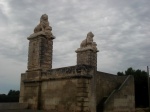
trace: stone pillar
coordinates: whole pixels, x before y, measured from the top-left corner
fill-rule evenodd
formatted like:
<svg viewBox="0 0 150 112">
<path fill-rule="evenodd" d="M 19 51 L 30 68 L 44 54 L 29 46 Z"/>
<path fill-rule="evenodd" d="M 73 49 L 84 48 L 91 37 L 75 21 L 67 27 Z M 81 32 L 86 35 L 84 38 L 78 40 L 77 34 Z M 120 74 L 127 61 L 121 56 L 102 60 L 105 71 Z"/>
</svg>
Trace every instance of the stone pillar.
<svg viewBox="0 0 150 112">
<path fill-rule="evenodd" d="M 86 65 L 95 66 L 97 69 L 97 52 L 100 52 L 98 51 L 96 46 L 97 46 L 96 42 L 93 42 L 93 40 L 94 34 L 91 32 L 90 31 L 87 35 L 86 39 L 82 41 L 81 45 L 79 46 L 81 47 L 76 50 L 77 56 L 77 65 L 81 65 L 82 64 Z"/>
<path fill-rule="evenodd" d="M 94 66 L 97 67 L 97 52 L 91 49 L 84 49 L 82 50 L 78 50 L 76 51 L 77 55 L 77 65 L 81 65 L 81 64 Z"/>
<path fill-rule="evenodd" d="M 52 28 L 48 20 L 48 16 L 47 14 L 43 14 L 40 19 L 40 23 L 34 28 L 34 33 L 32 34 L 28 37 L 29 42 L 28 59 L 28 64 L 26 73 L 22 74 L 21 77 L 20 97 L 20 103 L 27 103 L 29 104 L 29 108 L 35 109 L 39 109 L 41 105 L 41 77 L 43 72 L 47 72 L 46 71 L 51 69 L 52 67 L 52 63 L 53 45 L 53 39 L 55 38 L 52 33 Z"/>
<path fill-rule="evenodd" d="M 89 92 L 88 99 L 85 104 L 87 105 L 88 104 L 91 112 L 96 112 L 96 85 L 95 87 L 96 83 L 96 76 L 95 76 L 97 69 L 97 52 L 100 52 L 97 50 L 97 46 L 96 42 L 93 42 L 93 40 L 94 34 L 91 32 L 90 31 L 87 35 L 86 39 L 83 40 L 80 45 L 80 49 L 79 47 L 76 51 L 77 55 L 77 65 L 88 65 L 93 66 L 94 70 L 93 68 L 94 72 L 89 74 L 93 76 L 92 77 L 89 84 L 88 83 L 89 88 Z M 81 83 L 85 85 L 83 80 L 82 82 L 81 80 Z M 81 111 L 82 111 L 87 108 L 82 109 L 81 107 Z M 83 100 L 85 100 L 84 98 Z M 83 105 L 82 107 L 84 107 Z"/>
<path fill-rule="evenodd" d="M 39 70 L 45 71 L 51 69 L 52 67 L 52 60 L 53 44 L 53 38 L 48 38 L 44 35 L 37 35 L 39 36 L 31 37 L 28 38 L 29 42 L 28 60 L 28 71 Z"/>
</svg>

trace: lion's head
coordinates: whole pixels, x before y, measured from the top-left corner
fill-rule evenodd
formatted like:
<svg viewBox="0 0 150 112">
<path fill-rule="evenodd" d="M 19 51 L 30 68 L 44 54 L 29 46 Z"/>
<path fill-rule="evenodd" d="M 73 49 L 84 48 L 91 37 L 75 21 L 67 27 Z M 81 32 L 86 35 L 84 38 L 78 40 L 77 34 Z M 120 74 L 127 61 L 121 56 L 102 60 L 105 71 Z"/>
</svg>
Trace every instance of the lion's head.
<svg viewBox="0 0 150 112">
<path fill-rule="evenodd" d="M 90 31 L 87 35 L 87 37 L 94 37 L 94 34 L 91 32 Z"/>
<path fill-rule="evenodd" d="M 48 15 L 47 14 L 43 14 L 40 19 L 42 21 L 48 21 Z"/>
</svg>

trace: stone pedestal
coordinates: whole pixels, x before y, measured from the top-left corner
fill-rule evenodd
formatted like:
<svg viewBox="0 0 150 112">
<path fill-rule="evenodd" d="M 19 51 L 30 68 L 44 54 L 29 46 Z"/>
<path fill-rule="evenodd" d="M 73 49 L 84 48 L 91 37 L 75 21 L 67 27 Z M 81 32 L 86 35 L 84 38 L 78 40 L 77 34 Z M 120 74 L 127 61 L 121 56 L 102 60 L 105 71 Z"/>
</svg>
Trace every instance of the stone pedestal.
<svg viewBox="0 0 150 112">
<path fill-rule="evenodd" d="M 83 49 L 85 48 L 78 48 L 80 49 L 76 50 L 77 56 L 77 65 L 81 65 L 81 64 L 93 66 L 97 68 L 97 54 L 98 50 L 94 50 L 89 48 Z"/>
<path fill-rule="evenodd" d="M 95 97 L 96 91 L 96 86 L 94 85 L 96 85 L 95 81 L 96 83 L 96 79 L 95 75 L 97 70 L 97 52 L 98 52 L 97 48 L 94 48 L 90 46 L 85 46 L 87 47 L 82 47 L 77 49 L 76 51 L 77 55 L 77 65 L 86 65 L 93 66 L 94 68 L 94 72 L 90 74 L 93 76 L 90 81 L 90 86 L 89 84 L 90 91 L 89 89 L 90 96 L 88 97 L 90 101 L 89 104 L 90 106 L 89 107 L 91 111 L 92 112 L 96 112 L 96 95 Z M 83 111 L 84 112 L 83 110 L 79 111 L 79 112 Z M 84 83 L 83 81 L 82 83 Z"/>
<path fill-rule="evenodd" d="M 30 37 L 28 38 L 29 42 L 29 46 L 28 59 L 28 71 L 39 70 L 45 71 L 51 69 L 52 67 L 52 60 L 53 44 L 53 38 L 48 38 L 44 35 L 39 35 L 34 37 Z"/>
</svg>

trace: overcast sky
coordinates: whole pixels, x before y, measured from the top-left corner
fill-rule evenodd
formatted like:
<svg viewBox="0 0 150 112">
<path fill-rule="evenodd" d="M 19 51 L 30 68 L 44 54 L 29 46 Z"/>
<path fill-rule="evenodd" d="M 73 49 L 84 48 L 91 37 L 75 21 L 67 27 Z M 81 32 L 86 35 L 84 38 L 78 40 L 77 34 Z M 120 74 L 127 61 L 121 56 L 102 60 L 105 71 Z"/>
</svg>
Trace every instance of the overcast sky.
<svg viewBox="0 0 150 112">
<path fill-rule="evenodd" d="M 28 42 L 27 37 L 32 34 L 35 27 L 39 22 L 41 15 L 45 13 L 49 15 L 49 22 L 53 29 L 53 34 L 57 37 L 54 41 L 53 58 L 53 68 L 57 68 L 67 66 L 76 65 L 76 55 L 75 50 L 79 47 L 82 40 L 85 39 L 88 32 L 91 31 L 95 34 L 94 41 L 97 42 L 99 51 L 98 56 L 98 70 L 101 71 L 115 74 L 119 71 L 125 71 L 128 67 L 132 67 L 136 69 L 146 70 L 146 66 L 150 64 L 150 0 L 0 0 L 0 93 L 7 93 L 10 89 L 19 90 L 20 88 L 20 74 L 25 72 L 27 68 Z"/>
</svg>

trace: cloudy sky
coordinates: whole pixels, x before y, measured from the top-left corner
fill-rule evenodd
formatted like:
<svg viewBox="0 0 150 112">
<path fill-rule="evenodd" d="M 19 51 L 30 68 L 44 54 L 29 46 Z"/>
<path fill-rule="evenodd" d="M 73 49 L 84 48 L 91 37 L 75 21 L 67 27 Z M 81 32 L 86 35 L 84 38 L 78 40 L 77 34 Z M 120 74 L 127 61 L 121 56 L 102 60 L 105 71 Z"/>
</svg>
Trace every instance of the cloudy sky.
<svg viewBox="0 0 150 112">
<path fill-rule="evenodd" d="M 20 86 L 20 74 L 25 72 L 27 69 L 28 41 L 27 38 L 31 33 L 32 35 L 34 27 L 39 23 L 40 16 L 45 13 L 49 15 L 49 22 L 53 29 L 53 34 L 57 37 L 54 41 L 53 60 L 53 68 L 59 68 L 59 67 L 75 65 L 76 63 L 76 55 L 75 50 L 79 47 L 82 40 L 85 39 L 86 35 L 91 30 L 95 36 L 93 40 L 97 42 L 99 51 L 98 56 L 98 70 L 101 71 L 115 74 L 119 71 L 125 71 L 128 67 L 132 67 L 136 69 L 146 70 L 146 66 L 150 66 L 150 4 L 150 0 L 0 0 L 0 93 L 7 93 L 10 89 L 19 90 Z"/>
</svg>

